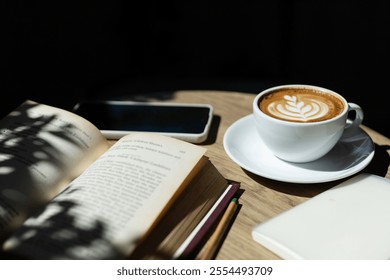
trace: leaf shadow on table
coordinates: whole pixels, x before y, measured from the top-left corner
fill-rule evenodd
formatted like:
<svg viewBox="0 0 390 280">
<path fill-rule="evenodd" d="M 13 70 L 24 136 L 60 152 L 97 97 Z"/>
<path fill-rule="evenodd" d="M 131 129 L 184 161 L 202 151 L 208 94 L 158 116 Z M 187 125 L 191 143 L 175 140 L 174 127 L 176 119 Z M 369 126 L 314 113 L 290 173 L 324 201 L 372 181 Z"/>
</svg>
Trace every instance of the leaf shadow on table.
<svg viewBox="0 0 390 280">
<path fill-rule="evenodd" d="M 344 181 L 349 179 L 356 174 L 343 179 L 323 183 L 303 184 L 283 182 L 262 177 L 243 169 L 244 172 L 252 179 L 262 185 L 275 191 L 291 195 L 303 197 L 312 197 L 321 193 L 339 184 Z M 361 171 L 358 173 L 367 173 L 372 174 L 383 177 L 386 177 L 390 163 L 390 157 L 388 152 L 390 149 L 390 145 L 381 145 L 375 144 L 375 153 L 373 158 L 371 162 Z"/>
</svg>

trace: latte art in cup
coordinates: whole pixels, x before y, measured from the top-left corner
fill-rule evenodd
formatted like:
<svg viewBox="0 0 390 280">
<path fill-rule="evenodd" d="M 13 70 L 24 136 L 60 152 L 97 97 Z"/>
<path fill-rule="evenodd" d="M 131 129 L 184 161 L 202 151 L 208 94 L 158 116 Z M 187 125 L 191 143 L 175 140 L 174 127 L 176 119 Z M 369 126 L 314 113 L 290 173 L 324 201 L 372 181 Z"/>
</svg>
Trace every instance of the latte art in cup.
<svg viewBox="0 0 390 280">
<path fill-rule="evenodd" d="M 362 108 L 357 104 L 349 102 L 341 95 L 331 90 L 321 87 L 310 85 L 293 84 L 278 86 L 263 90 L 253 99 L 252 105 L 255 128 L 258 132 L 259 140 L 278 158 L 285 161 L 297 163 L 305 163 L 315 161 L 327 154 L 338 142 L 345 132 L 352 133 L 357 129 L 362 122 L 364 116 Z"/>
<path fill-rule="evenodd" d="M 340 114 L 344 109 L 344 104 L 339 98 L 331 94 L 306 88 L 284 88 L 286 89 L 281 89 L 271 92 L 260 99 L 259 103 L 259 107 L 261 111 L 270 116 L 282 120 L 294 122 L 316 122 L 330 119 Z"/>
</svg>

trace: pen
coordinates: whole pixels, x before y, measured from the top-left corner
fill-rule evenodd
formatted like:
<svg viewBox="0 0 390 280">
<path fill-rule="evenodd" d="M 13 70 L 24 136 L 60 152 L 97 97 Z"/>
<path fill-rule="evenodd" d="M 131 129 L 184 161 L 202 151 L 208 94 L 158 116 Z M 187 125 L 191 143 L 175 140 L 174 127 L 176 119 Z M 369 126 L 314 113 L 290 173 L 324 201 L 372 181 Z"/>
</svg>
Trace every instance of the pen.
<svg viewBox="0 0 390 280">
<path fill-rule="evenodd" d="M 229 204 L 225 212 L 217 226 L 215 230 L 210 237 L 209 241 L 207 242 L 203 252 L 200 253 L 199 259 L 204 260 L 211 259 L 213 256 L 216 250 L 219 246 L 225 233 L 230 223 L 230 221 L 234 215 L 236 211 L 238 204 L 238 200 L 237 198 L 233 198 Z"/>
</svg>

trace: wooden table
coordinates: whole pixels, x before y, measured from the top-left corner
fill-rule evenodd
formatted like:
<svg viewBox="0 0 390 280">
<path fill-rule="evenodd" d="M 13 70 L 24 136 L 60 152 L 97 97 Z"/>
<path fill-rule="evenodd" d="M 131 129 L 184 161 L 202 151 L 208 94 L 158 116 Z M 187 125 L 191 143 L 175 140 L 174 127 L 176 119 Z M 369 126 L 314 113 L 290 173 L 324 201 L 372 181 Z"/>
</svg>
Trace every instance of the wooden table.
<svg viewBox="0 0 390 280">
<path fill-rule="evenodd" d="M 278 259 L 277 256 L 254 241 L 251 236 L 251 231 L 254 226 L 332 187 L 341 181 L 313 184 L 296 184 L 279 182 L 261 177 L 247 172 L 231 160 L 226 153 L 223 146 L 223 138 L 227 128 L 236 121 L 252 112 L 252 102 L 255 96 L 254 94 L 237 92 L 215 91 L 178 91 L 170 93 L 135 96 L 131 100 L 146 101 L 158 101 L 196 103 L 208 103 L 214 106 L 215 116 L 211 135 L 204 145 L 208 150 L 207 154 L 215 165 L 226 178 L 241 182 L 242 194 L 239 200 L 240 204 L 239 211 L 225 240 L 217 255 L 217 259 Z M 362 125 L 362 129 L 366 131 L 375 143 L 375 156 L 371 163 L 362 171 L 390 178 L 389 158 L 390 140 L 376 132 Z"/>
</svg>

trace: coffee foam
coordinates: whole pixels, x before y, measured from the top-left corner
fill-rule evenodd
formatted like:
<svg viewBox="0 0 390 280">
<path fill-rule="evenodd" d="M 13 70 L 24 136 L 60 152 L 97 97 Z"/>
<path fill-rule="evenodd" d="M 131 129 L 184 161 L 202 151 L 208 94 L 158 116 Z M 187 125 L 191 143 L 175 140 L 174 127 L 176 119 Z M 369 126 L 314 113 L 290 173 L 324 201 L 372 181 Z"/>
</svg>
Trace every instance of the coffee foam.
<svg viewBox="0 0 390 280">
<path fill-rule="evenodd" d="M 269 93 L 260 100 L 260 109 L 265 113 L 273 117 L 283 120 L 295 122 L 311 122 L 320 121 L 332 118 L 341 113 L 344 107 L 343 102 L 334 95 L 313 90 L 301 88 L 303 89 L 283 89 Z"/>
</svg>

